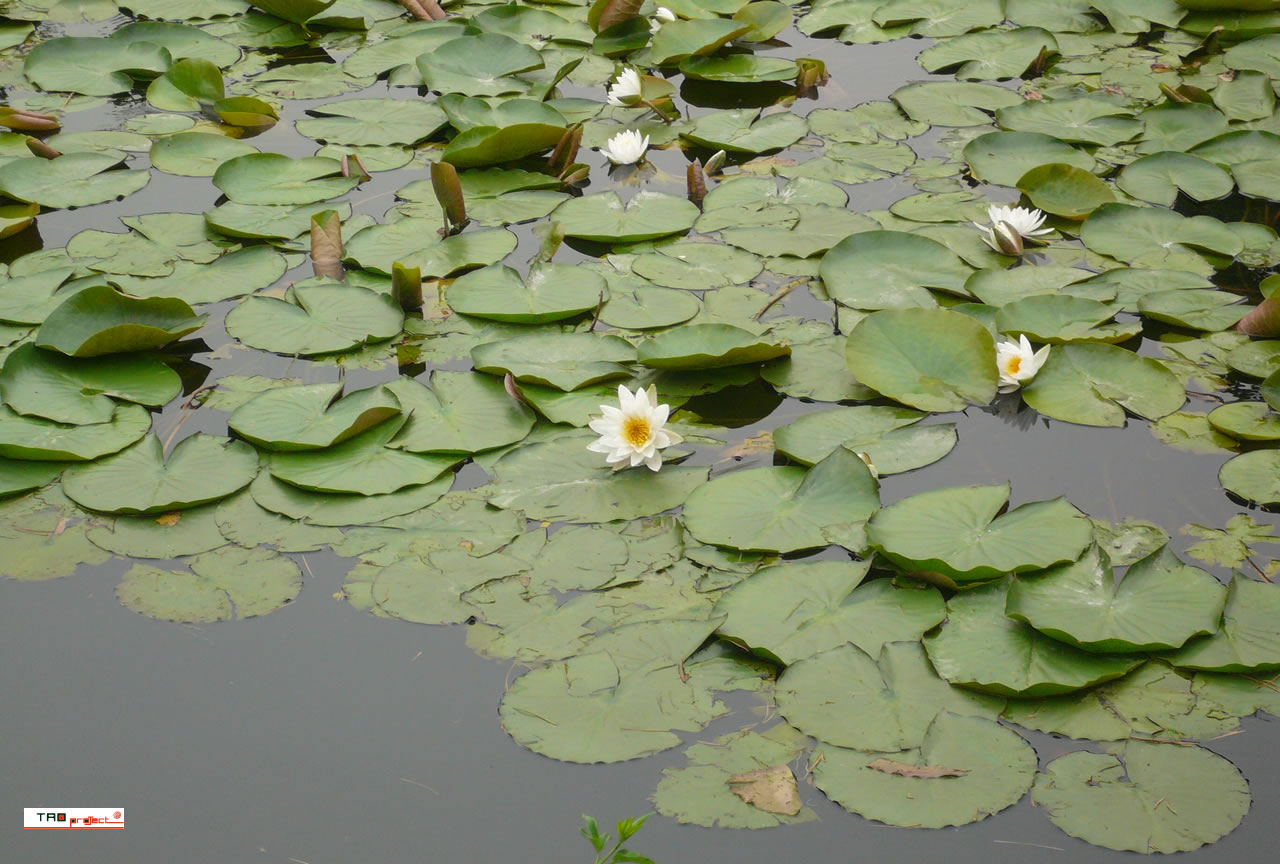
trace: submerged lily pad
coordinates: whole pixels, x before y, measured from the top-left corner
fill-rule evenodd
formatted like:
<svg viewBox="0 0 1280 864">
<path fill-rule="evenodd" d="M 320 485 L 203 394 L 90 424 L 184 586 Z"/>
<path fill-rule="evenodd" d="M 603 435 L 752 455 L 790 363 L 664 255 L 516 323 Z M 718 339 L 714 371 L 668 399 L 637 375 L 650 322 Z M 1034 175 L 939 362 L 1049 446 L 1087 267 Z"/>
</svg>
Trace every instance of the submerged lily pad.
<svg viewBox="0 0 1280 864">
<path fill-rule="evenodd" d="M 192 572 L 164 570 L 146 565 L 134 565 L 115 590 L 123 605 L 146 616 L 162 620 L 185 622 L 211 622 L 247 618 L 272 612 L 295 599 L 302 587 L 302 576 L 297 564 L 277 553 L 267 549 L 250 550 L 230 546 L 198 556 L 190 563 Z"/>
</svg>

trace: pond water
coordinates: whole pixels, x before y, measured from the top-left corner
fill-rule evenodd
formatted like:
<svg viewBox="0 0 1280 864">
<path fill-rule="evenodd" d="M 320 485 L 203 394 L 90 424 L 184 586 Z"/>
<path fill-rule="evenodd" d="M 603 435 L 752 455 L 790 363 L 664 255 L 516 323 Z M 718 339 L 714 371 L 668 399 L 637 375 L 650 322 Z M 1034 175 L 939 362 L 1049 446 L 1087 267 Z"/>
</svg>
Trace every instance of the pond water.
<svg viewBox="0 0 1280 864">
<path fill-rule="evenodd" d="M 585 812 L 603 824 L 650 811 L 663 770 L 686 767 L 686 744 L 778 723 L 772 691 L 721 693 L 727 709 L 698 731 L 678 731 L 682 745 L 640 759 L 588 766 L 547 758 L 512 740 L 498 717 L 502 696 L 531 665 L 480 656 L 482 620 L 437 627 L 370 615 L 347 577 L 359 558 L 339 556 L 324 543 L 314 551 L 281 553 L 301 567 L 302 591 L 268 615 L 202 623 L 156 620 L 123 607 L 116 591 L 136 563 L 183 572 L 191 560 L 116 556 L 49 581 L 0 580 L 0 731 L 8 743 L 0 768 L 0 805 L 14 829 L 20 807 L 120 805 L 129 811 L 124 832 L 83 836 L 4 832 L 4 858 L 13 861 L 368 862 L 589 861 L 589 847 L 576 833 Z M 880 478 L 881 507 L 933 490 L 1009 482 L 1011 507 L 1062 496 L 1097 521 L 1144 520 L 1165 530 L 1171 551 L 1228 582 L 1233 568 L 1187 553 L 1200 538 L 1179 530 L 1190 523 L 1219 529 L 1241 512 L 1275 530 L 1278 515 L 1224 492 L 1217 472 L 1234 452 L 1210 445 L 1194 453 L 1165 443 L 1133 409 L 1121 429 L 1082 425 L 1036 414 L 1016 392 L 960 411 L 936 410 L 922 424 L 954 423 L 957 444 L 931 465 Z M 938 830 L 898 828 L 848 812 L 807 781 L 819 743 L 789 761 L 812 821 L 760 830 L 708 829 L 656 814 L 629 845 L 661 864 L 699 860 L 1113 862 L 1126 855 L 1064 834 L 1027 795 L 981 822 Z M 344 381 L 348 393 L 437 369 L 475 374 L 466 351 L 448 357 L 371 349 L 337 363 L 247 349 L 224 330 L 225 317 L 244 302 L 234 298 L 198 307 L 210 320 L 186 339 L 203 340 L 183 371 L 183 395 L 154 410 L 150 428 L 166 446 L 196 433 L 226 436 L 228 412 L 185 399 L 231 375 L 297 379 L 304 383 Z M 757 379 L 690 399 L 683 412 L 701 419 L 681 428 L 717 441 L 692 440 L 685 462 L 720 477 L 791 462 L 759 437 L 835 405 L 786 395 Z M 954 82 L 922 71 L 918 54 L 965 31 L 865 45 L 805 36 L 793 24 L 754 52 L 761 57 L 820 58 L 831 80 L 789 108 L 796 115 L 884 101 L 910 81 Z M 1239 827 L 1191 854 L 1194 861 L 1255 862 L 1280 845 L 1280 748 L 1273 717 L 1261 712 L 1223 736 L 1180 735 L 1231 761 L 1247 781 L 1252 803 Z M 206 212 L 223 200 L 207 176 L 180 176 L 154 169 L 148 186 L 117 201 L 40 213 L 35 225 L 0 241 L 0 259 L 10 265 L 35 251 L 62 248 L 83 230 L 120 231 L 119 217 Z M 1030 250 L 1020 268 L 1075 263 L 1097 270 L 1132 265 L 1205 273 L 1258 304 L 1256 281 L 1280 261 L 1273 248 L 1252 236 L 1247 271 L 1209 241 L 1161 242 L 1168 259 L 1085 256 L 1076 222 L 1053 220 L 1060 231 L 1047 250 Z M 1015 202 L 1013 183 L 940 185 L 966 166 L 911 173 L 883 162 L 858 168 L 860 183 L 819 176 L 848 194 L 850 212 L 880 211 L 922 189 L 992 202 Z M 613 188 L 630 200 L 641 188 L 683 197 L 688 156 L 675 146 L 648 151 L 648 167 L 616 168 L 584 145 L 577 160 L 591 166 L 586 195 Z M 381 80 L 335 97 L 282 100 L 276 125 L 246 141 L 262 152 L 308 157 L 321 145 L 294 130 L 308 110 L 354 98 L 422 99 L 422 91 Z M 154 111 L 141 87 L 95 107 L 59 114 L 63 133 L 121 129 Z M 424 162 L 372 176 L 343 197 L 354 213 L 381 222 L 403 186 L 430 176 Z M 733 108 L 773 104 L 758 84 L 697 90 L 687 80 L 673 102 L 688 121 Z M 1214 356 L 1202 374 L 1222 383 L 1188 382 L 1188 412 L 1204 414 L 1223 402 L 1258 400 L 1257 380 L 1231 373 Z M 765 318 L 834 322 L 837 308 L 815 282 L 788 295 Z M 19 17 L 40 22 L 35 41 L 113 33 L 133 19 L 126 15 L 85 22 L 43 21 L 34 11 L 59 5 L 41 1 Z M 1119 322 L 1142 322 L 1144 339 L 1124 342 L 1142 356 L 1167 360 L 1160 337 L 1193 338 L 1197 331 L 1120 311 Z M 955 131 L 940 124 L 905 140 L 920 160 L 961 161 Z M 1109 745 L 1020 728 L 1042 770 L 1062 754 Z M 525 273 L 539 249 L 541 218 L 511 227 L 517 242 L 503 261 Z M 789 257 L 755 283 L 769 295 L 815 264 L 826 246 L 803 263 Z M 955 263 L 966 269 L 1007 267 L 1015 261 L 955 239 Z M 610 248 L 572 236 L 556 254 L 555 263 L 585 265 Z M 832 141 L 808 136 L 759 159 L 809 161 Z M 1240 220 L 1241 195 L 1202 207 L 1181 196 L 1175 209 Z M 493 473 L 471 461 L 456 470 L 452 490 L 488 489 Z M 603 100 L 603 86 L 585 74 L 560 82 L 561 97 Z M 1041 89 L 1068 86 L 1098 72 L 1077 58 Z M 11 572 L 20 556 L 5 514 L 21 497 L 0 502 L 0 531 Z M 789 560 L 849 561 L 846 550 L 835 544 L 823 551 L 781 549 Z M 298 255 L 268 293 L 312 276 L 311 261 Z M 5 77 L 7 103 L 32 95 L 19 64 Z M 360 46 L 360 36 L 330 37 L 329 57 L 340 62 Z M 272 66 L 317 59 L 315 47 L 285 50 Z M 731 156 L 720 188 L 754 159 L 747 151 Z M 1059 163 L 1072 157 L 1009 153 L 1004 159 Z M 1137 156 L 1118 143 L 1105 156 L 1123 166 Z M 1260 543 L 1252 559 L 1264 566 L 1276 549 Z M 1280 664 L 1277 656 L 1252 670 L 1262 679 Z M 349 3 L 375 17 L 382 0 Z M 224 19 L 209 28 L 235 43 Z M 1014 93 L 1024 82 L 1004 78 L 998 86 Z M 147 167 L 147 153 L 137 152 L 129 167 Z M 433 198 L 420 211 L 438 223 Z M 859 319 L 842 317 L 842 338 Z M 1164 98 L 1142 91 L 1143 107 Z"/>
</svg>

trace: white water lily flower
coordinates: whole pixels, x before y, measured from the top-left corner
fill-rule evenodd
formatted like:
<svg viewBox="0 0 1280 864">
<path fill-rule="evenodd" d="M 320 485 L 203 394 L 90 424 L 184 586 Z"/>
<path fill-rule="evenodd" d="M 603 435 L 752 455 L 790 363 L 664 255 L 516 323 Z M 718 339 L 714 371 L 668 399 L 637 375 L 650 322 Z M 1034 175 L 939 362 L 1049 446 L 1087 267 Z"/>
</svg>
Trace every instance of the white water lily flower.
<svg viewBox="0 0 1280 864">
<path fill-rule="evenodd" d="M 1000 205 L 991 205 L 988 209 L 989 226 L 978 223 L 972 223 L 986 234 L 985 241 L 994 251 L 1017 256 L 1023 253 L 1023 240 L 1050 233 L 1052 229 L 1041 227 L 1046 217 L 1040 210 Z"/>
<path fill-rule="evenodd" d="M 628 68 L 622 72 L 608 89 L 607 98 L 607 104 L 611 106 L 622 106 L 633 105 L 638 101 L 642 91 L 641 79 L 635 69 Z"/>
<path fill-rule="evenodd" d="M 997 345 L 997 364 L 1000 381 L 999 393 L 1009 393 L 1018 389 L 1025 382 L 1034 378 L 1046 360 L 1051 347 L 1047 345 L 1033 353 L 1030 343 L 1025 335 L 1020 335 L 1018 344 L 1008 340 Z"/>
<path fill-rule="evenodd" d="M 678 434 L 664 429 L 670 410 L 669 404 L 658 405 L 655 388 L 638 389 L 634 394 L 623 384 L 618 389 L 619 406 L 601 405 L 602 416 L 594 417 L 588 426 L 600 435 L 599 439 L 588 444 L 588 450 L 606 454 L 606 462 L 619 468 L 636 466 L 642 463 L 655 472 L 662 467 L 662 459 L 658 450 L 683 441 Z"/>
<path fill-rule="evenodd" d="M 620 165 L 631 164 L 642 161 L 649 144 L 649 135 L 642 136 L 638 130 L 625 130 L 610 139 L 605 147 L 601 148 L 601 152 L 613 163 Z"/>
<path fill-rule="evenodd" d="M 665 7 L 659 6 L 654 15 L 650 20 L 650 31 L 651 35 L 655 35 L 664 23 L 676 20 L 675 14 L 669 9 Z"/>
</svg>

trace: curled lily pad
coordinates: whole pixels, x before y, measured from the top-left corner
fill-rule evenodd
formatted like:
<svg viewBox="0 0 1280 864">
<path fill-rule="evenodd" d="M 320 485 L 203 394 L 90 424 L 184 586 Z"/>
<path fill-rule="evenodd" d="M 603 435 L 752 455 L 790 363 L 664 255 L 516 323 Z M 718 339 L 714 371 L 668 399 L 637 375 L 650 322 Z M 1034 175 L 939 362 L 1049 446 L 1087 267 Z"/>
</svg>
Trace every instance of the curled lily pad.
<svg viewBox="0 0 1280 864">
<path fill-rule="evenodd" d="M 637 346 L 636 359 L 641 365 L 664 370 L 689 370 L 706 369 L 760 362 L 790 354 L 789 346 L 730 325 L 722 324 L 689 324 L 649 338 Z"/>
<path fill-rule="evenodd" d="M 72 357 L 92 357 L 116 353 L 160 348 L 203 326 L 207 316 L 197 316 L 186 302 L 175 298 L 135 298 L 120 293 L 108 285 L 95 285 L 73 295 L 50 313 L 35 335 L 35 344 Z"/>
<path fill-rule="evenodd" d="M 771 467 L 751 469 L 722 475 L 692 494 L 685 508 L 686 528 L 702 542 L 744 550 L 786 552 L 837 544 L 857 549 L 864 547 L 862 524 L 879 506 L 879 489 L 862 459 L 844 448 L 839 448 L 808 471 L 795 467 Z"/>
<path fill-rule="evenodd" d="M 1115 201 L 1115 195 L 1105 183 L 1089 171 L 1073 165 L 1058 163 L 1048 163 L 1032 168 L 1018 179 L 1017 186 L 1030 200 L 1035 207 L 1048 213 L 1074 220 L 1081 220 L 1102 204 Z"/>
<path fill-rule="evenodd" d="M 1246 781 L 1228 760 L 1197 746 L 1182 747 L 1131 739 L 1113 754 L 1073 752 L 1053 760 L 1036 779 L 1032 797 L 1036 805 L 1045 809 L 1053 823 L 1070 835 L 1107 848 L 1145 853 L 1190 851 L 1214 841 L 1233 830 L 1245 816 L 1251 801 Z"/>
<path fill-rule="evenodd" d="M 945 617 L 941 596 L 934 587 L 895 586 L 891 580 L 879 579 L 863 582 L 869 568 L 866 562 L 823 561 L 808 563 L 790 562 L 761 569 L 723 594 L 716 604 L 716 614 L 728 616 L 717 631 L 722 637 L 769 660 L 786 664 L 850 643 L 868 654 L 878 656 L 884 643 L 916 640 Z M 778 605 L 779 591 L 798 598 L 796 605 Z"/>
<path fill-rule="evenodd" d="M 1220 629 L 1215 634 L 1190 641 L 1167 658 L 1174 666 L 1208 671 L 1249 673 L 1280 668 L 1280 637 L 1274 627 L 1275 616 L 1280 608 L 1280 589 L 1269 583 L 1254 581 L 1237 572 L 1229 586 Z"/>
<path fill-rule="evenodd" d="M 17 460 L 54 461 L 90 461 L 121 450 L 139 440 L 151 426 L 150 413 L 140 405 L 127 404 L 118 406 L 109 422 L 78 426 L 62 424 L 40 418 L 22 416 L 0 405 L 0 457 Z"/>
<path fill-rule="evenodd" d="M 228 427 L 256 446 L 272 451 L 288 451 L 322 449 L 341 442 L 401 413 L 400 403 L 393 393 L 381 386 L 353 392 L 341 397 L 342 383 L 295 386 L 269 390 L 251 399 L 236 409 L 228 419 Z"/>
<path fill-rule="evenodd" d="M 273 454 L 268 465 L 273 477 L 308 491 L 341 494 L 386 495 L 408 487 L 428 484 L 460 460 L 460 456 L 415 454 L 393 449 L 387 446 L 408 419 L 402 415 L 383 422 L 328 448 L 303 452 L 284 452 Z"/>
<path fill-rule="evenodd" d="M 453 481 L 453 473 L 446 473 L 433 482 L 382 495 L 335 495 L 308 491 L 277 480 L 268 472 L 263 471 L 251 485 L 250 493 L 254 501 L 265 510 L 283 515 L 303 525 L 334 527 L 369 524 L 416 511 L 437 501 L 448 491 Z"/>
<path fill-rule="evenodd" d="M 1147 651 L 1178 648 L 1190 638 L 1216 632 L 1226 592 L 1219 582 L 1205 571 L 1182 563 L 1166 546 L 1130 566 L 1117 585 L 1108 558 L 1093 547 L 1077 561 L 1015 578 L 1009 591 L 1005 614 L 1034 626 L 1040 632 L 1090 651 L 1101 652 Z"/>
<path fill-rule="evenodd" d="M 76 466 L 64 475 L 63 486 L 67 496 L 88 509 L 114 513 L 150 513 L 186 509 L 226 497 L 251 483 L 258 470 L 258 456 L 247 444 L 198 433 L 181 441 L 166 458 L 159 438 L 152 435 L 114 456 L 91 465 Z"/>
<path fill-rule="evenodd" d="M 1063 498 L 1025 504 L 1005 513 L 1010 491 L 1008 485 L 943 488 L 916 494 L 886 507 L 873 516 L 867 527 L 870 544 L 889 560 L 905 570 L 939 574 L 957 583 L 988 581 L 1009 573 L 1033 570 L 1075 560 L 1092 540 L 1092 527 L 1086 518 Z"/>
<path fill-rule="evenodd" d="M 110 422 L 118 404 L 112 398 L 154 406 L 163 405 L 181 392 L 181 380 L 176 372 L 159 360 L 149 356 L 117 356 L 100 359 L 79 359 L 40 349 L 29 343 L 18 348 L 7 357 L 0 371 L 0 399 L 18 413 L 68 424 L 92 424 Z"/>
<path fill-rule="evenodd" d="M 989 583 L 955 595 L 948 602 L 948 617 L 942 628 L 927 635 L 924 641 L 931 661 L 938 674 L 954 684 L 994 694 L 1026 698 L 1068 693 L 1120 677 L 1146 660 L 1145 655 L 1118 655 L 1089 653 L 1041 634 L 1025 623 L 1006 617 L 1005 605 L 1009 579 Z"/>
<path fill-rule="evenodd" d="M 532 333 L 498 342 L 489 342 L 478 345 L 471 351 L 471 358 L 477 370 L 497 375 L 512 374 L 516 380 L 570 391 L 584 386 L 630 375 L 630 370 L 622 364 L 635 360 L 635 350 L 630 344 L 616 336 L 589 334 L 553 334 Z"/>
<path fill-rule="evenodd" d="M 61 463 L 53 462 L 24 461 L 0 458 L 0 498 L 41 488 L 59 476 L 65 466 Z"/>
</svg>

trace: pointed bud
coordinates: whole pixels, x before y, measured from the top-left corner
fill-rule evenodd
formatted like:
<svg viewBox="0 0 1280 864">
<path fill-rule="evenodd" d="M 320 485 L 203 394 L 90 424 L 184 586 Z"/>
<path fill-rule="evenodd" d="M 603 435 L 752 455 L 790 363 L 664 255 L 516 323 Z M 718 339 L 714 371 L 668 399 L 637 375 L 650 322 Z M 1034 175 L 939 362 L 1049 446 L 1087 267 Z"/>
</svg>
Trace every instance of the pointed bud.
<svg viewBox="0 0 1280 864">
<path fill-rule="evenodd" d="M 993 226 L 992 231 L 999 251 L 1004 254 L 1014 256 L 1021 256 L 1024 250 L 1022 237 L 1016 229 L 1007 222 L 999 221 Z"/>
</svg>

